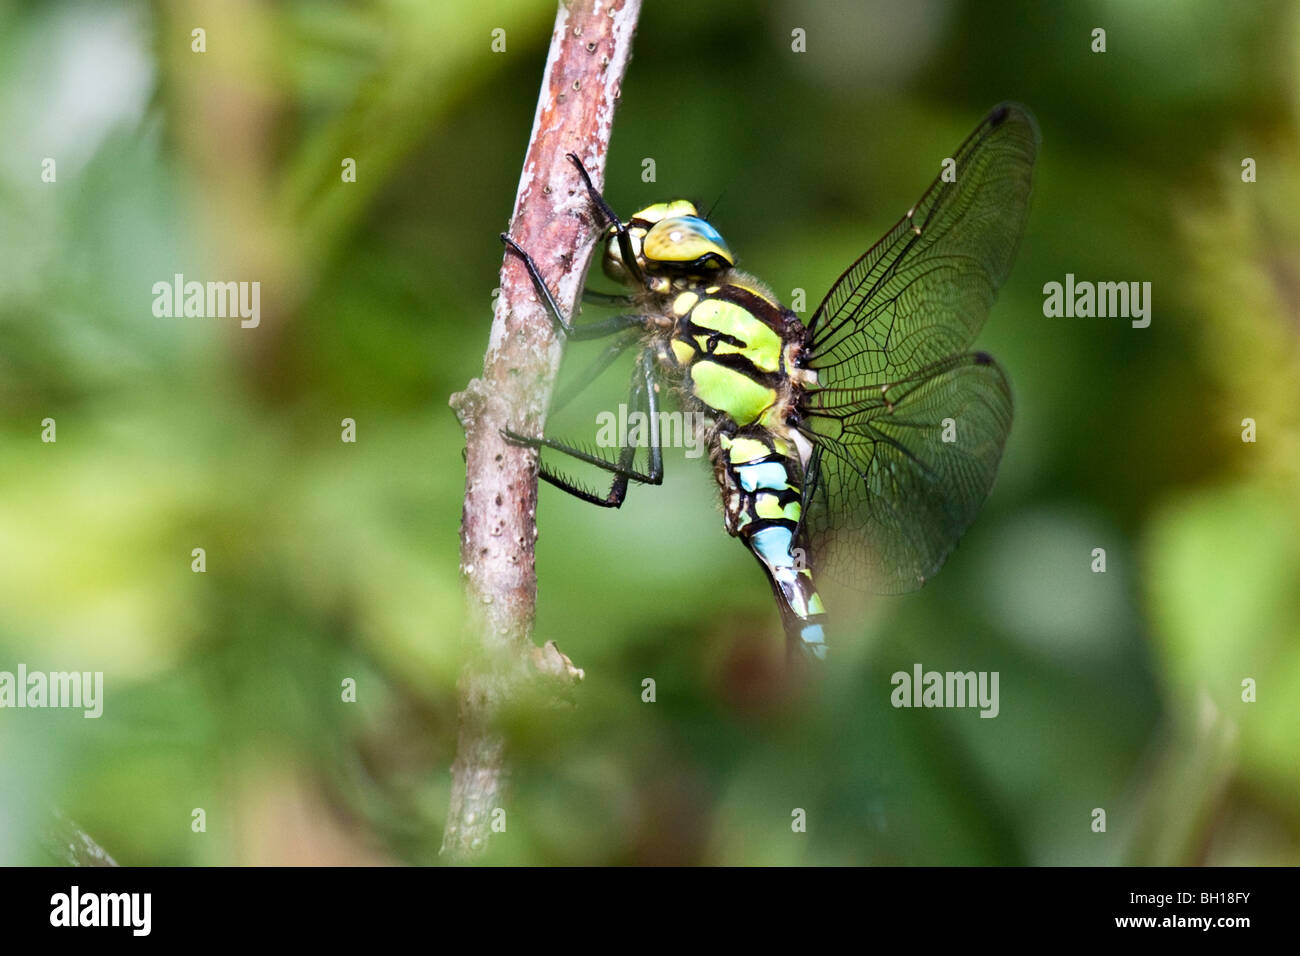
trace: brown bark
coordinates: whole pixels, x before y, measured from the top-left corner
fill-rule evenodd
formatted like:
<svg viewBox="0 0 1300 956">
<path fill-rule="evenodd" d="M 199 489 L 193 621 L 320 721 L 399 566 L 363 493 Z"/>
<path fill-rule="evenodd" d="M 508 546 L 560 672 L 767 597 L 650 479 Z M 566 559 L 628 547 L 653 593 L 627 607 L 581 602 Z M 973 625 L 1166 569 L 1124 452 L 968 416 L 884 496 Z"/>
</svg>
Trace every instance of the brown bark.
<svg viewBox="0 0 1300 956">
<path fill-rule="evenodd" d="M 582 675 L 550 642 L 538 649 L 531 637 L 536 595 L 535 553 L 537 488 L 536 457 L 532 451 L 505 443 L 499 431 L 507 426 L 525 434 L 541 434 L 562 346 L 519 258 L 506 254 L 483 373 L 450 401 L 467 432 L 467 476 L 461 532 L 461 564 L 469 608 L 465 666 L 459 683 L 460 728 L 442 853 L 453 860 L 473 860 L 487 849 L 494 811 L 503 807 L 508 776 L 507 742 L 500 725 L 504 709 L 518 701 L 527 684 L 540 678 L 572 682 Z M 585 188 L 566 153 L 577 153 L 600 188 L 615 108 L 640 7 L 640 0 L 573 0 L 559 8 L 509 232 L 534 257 L 562 309 L 571 315 L 599 231 Z"/>
</svg>

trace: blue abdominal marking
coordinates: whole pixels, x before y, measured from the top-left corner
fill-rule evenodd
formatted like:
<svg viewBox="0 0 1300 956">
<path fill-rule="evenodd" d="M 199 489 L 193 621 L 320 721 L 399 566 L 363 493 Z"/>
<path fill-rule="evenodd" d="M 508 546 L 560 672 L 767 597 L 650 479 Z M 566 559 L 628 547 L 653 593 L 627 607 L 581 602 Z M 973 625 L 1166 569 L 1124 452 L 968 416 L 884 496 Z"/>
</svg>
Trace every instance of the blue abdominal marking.
<svg viewBox="0 0 1300 956">
<path fill-rule="evenodd" d="M 739 466 L 736 470 L 742 487 L 746 491 L 752 492 L 760 488 L 779 491 L 788 487 L 788 477 L 784 466 L 778 462 L 766 462 Z"/>
<path fill-rule="evenodd" d="M 827 652 L 825 642 L 823 626 L 817 623 L 803 627 L 800 633 L 801 639 L 809 648 L 818 659 L 825 659 Z"/>
<path fill-rule="evenodd" d="M 793 563 L 791 548 L 793 536 L 789 529 L 779 526 L 772 526 L 760 530 L 754 533 L 751 539 L 753 546 L 765 562 L 774 567 L 791 567 Z"/>
</svg>

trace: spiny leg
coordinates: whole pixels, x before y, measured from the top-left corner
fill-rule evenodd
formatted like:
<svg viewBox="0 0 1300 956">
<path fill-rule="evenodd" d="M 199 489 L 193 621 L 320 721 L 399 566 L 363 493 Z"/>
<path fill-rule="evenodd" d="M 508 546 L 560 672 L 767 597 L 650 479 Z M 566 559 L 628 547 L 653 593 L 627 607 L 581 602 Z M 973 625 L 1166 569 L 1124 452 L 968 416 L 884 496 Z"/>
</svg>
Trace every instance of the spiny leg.
<svg viewBox="0 0 1300 956">
<path fill-rule="evenodd" d="M 552 414 L 564 408 L 603 373 L 627 348 L 637 343 L 636 337 L 628 337 L 609 344 L 590 366 L 552 400 L 551 409 Z"/>
<path fill-rule="evenodd" d="M 551 320 L 566 337 L 571 333 L 573 327 L 565 317 L 540 272 L 534 258 L 505 233 L 500 233 L 500 240 L 520 257 L 537 292 L 540 296 Z"/>
<path fill-rule="evenodd" d="M 512 441 L 538 448 L 548 448 L 607 471 L 641 482 L 659 484 L 662 480 L 662 464 L 657 423 L 657 401 L 652 372 L 652 368 L 643 356 L 638 363 L 629 398 L 629 407 L 636 409 L 644 397 L 646 404 L 646 412 L 650 427 L 649 451 L 651 460 L 649 473 L 642 473 L 631 467 L 638 445 L 625 444 L 621 446 L 620 459 L 615 463 L 566 443 L 545 437 L 529 438 L 510 431 L 505 432 Z"/>
<path fill-rule="evenodd" d="M 577 326 L 566 320 L 558 304 L 546 283 L 535 260 L 505 232 L 499 235 L 504 244 L 520 257 L 552 321 L 565 336 L 576 341 L 605 337 L 634 326 L 644 325 L 645 319 L 637 314 L 624 314 L 587 325 Z"/>
<path fill-rule="evenodd" d="M 658 405 L 650 353 L 643 353 L 639 359 L 629 397 L 629 406 L 636 409 L 644 402 L 649 426 L 649 452 L 650 466 L 647 474 L 633 468 L 637 446 L 624 440 L 617 464 L 553 439 L 528 437 L 508 430 L 502 432 L 509 441 L 537 449 L 548 448 L 610 472 L 614 475 L 609 492 L 603 497 L 596 495 L 539 464 L 539 477 L 554 486 L 584 501 L 603 507 L 620 507 L 625 498 L 629 480 L 658 485 L 663 481 L 662 453 L 658 431 Z"/>
</svg>

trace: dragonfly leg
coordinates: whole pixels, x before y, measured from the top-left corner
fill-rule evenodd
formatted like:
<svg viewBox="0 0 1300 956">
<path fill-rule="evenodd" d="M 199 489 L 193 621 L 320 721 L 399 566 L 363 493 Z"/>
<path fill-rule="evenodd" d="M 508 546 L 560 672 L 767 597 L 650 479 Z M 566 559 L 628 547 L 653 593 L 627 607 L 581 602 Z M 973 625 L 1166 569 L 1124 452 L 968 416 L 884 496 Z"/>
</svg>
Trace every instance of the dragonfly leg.
<svg viewBox="0 0 1300 956">
<path fill-rule="evenodd" d="M 610 306 L 625 307 L 633 304 L 633 299 L 630 295 L 601 292 L 596 290 L 584 289 L 582 293 L 582 298 L 585 303 Z"/>
<path fill-rule="evenodd" d="M 568 332 L 568 337 L 575 341 L 580 341 L 606 337 L 633 327 L 645 327 L 646 321 L 644 316 L 634 313 L 617 315 L 601 321 L 577 326 L 571 326 Z"/>
<path fill-rule="evenodd" d="M 587 170 L 577 155 L 571 152 L 568 157 L 578 169 L 593 203 L 599 209 L 609 225 L 613 227 L 618 240 L 620 250 L 624 264 L 637 285 L 644 285 L 645 278 L 634 255 L 627 227 L 618 217 L 594 185 Z"/>
<path fill-rule="evenodd" d="M 535 260 L 505 232 L 499 235 L 504 244 L 521 258 L 537 292 L 541 297 L 548 314 L 559 331 L 572 340 L 594 339 L 610 335 L 636 325 L 644 325 L 644 318 L 636 314 L 622 315 L 587 325 L 577 326 L 565 318 L 555 298 L 545 281 Z"/>
<path fill-rule="evenodd" d="M 505 429 L 502 434 L 511 442 L 538 449 L 548 448 L 612 473 L 614 477 L 609 490 L 605 496 L 596 495 L 543 465 L 539 467 L 539 478 L 579 499 L 603 507 L 620 507 L 626 496 L 629 481 L 660 485 L 663 478 L 662 452 L 658 431 L 658 404 L 651 357 L 645 352 L 638 361 L 629 397 L 629 405 L 635 409 L 644 404 L 649 426 L 649 469 L 645 473 L 633 468 L 638 445 L 624 441 L 617 462 L 611 462 L 568 444 L 549 438 L 531 438 Z"/>
<path fill-rule="evenodd" d="M 591 365 L 567 387 L 552 399 L 551 413 L 555 413 L 566 406 L 587 387 L 629 347 L 636 344 L 637 339 L 629 337 L 611 342 Z"/>
<path fill-rule="evenodd" d="M 560 331 L 567 336 L 571 332 L 573 327 L 565 317 L 544 279 L 534 259 L 506 233 L 500 233 L 500 240 L 520 257 L 536 290 L 541 297 L 549 316 Z"/>
</svg>

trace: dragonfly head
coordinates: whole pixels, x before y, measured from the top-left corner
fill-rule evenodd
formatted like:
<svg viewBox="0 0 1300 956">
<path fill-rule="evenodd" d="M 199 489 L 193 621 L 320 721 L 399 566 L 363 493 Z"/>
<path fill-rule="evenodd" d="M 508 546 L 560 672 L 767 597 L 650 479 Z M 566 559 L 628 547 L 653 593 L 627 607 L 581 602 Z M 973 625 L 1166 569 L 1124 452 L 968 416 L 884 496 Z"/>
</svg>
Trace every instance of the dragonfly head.
<svg viewBox="0 0 1300 956">
<path fill-rule="evenodd" d="M 627 224 L 632 252 L 652 291 L 667 291 L 673 278 L 710 278 L 734 266 L 734 257 L 718 231 L 700 215 L 693 203 L 683 200 L 653 205 L 636 213 Z M 627 267 L 615 232 L 611 228 L 602 267 L 608 276 L 623 283 L 634 281 Z"/>
</svg>

